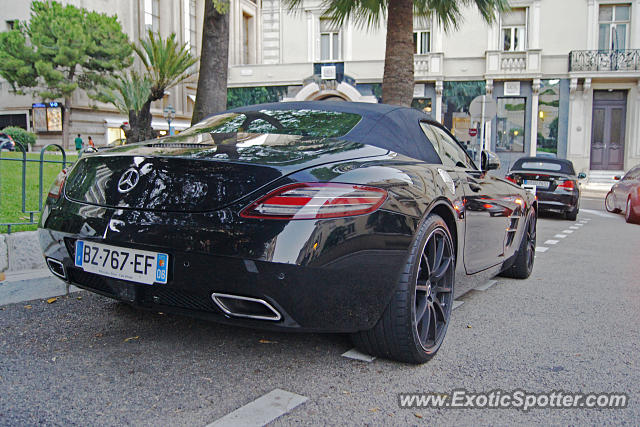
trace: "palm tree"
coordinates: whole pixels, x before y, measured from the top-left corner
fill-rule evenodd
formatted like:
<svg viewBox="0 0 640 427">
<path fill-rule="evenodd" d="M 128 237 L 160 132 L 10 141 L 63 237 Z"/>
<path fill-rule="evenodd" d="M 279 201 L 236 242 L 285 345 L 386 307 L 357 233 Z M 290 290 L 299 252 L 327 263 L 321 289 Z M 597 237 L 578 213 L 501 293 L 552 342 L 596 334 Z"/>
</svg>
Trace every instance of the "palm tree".
<svg viewBox="0 0 640 427">
<path fill-rule="evenodd" d="M 151 82 L 146 75 L 142 75 L 134 71 L 129 71 L 118 76 L 109 83 L 109 87 L 104 90 L 104 101 L 108 102 L 115 106 L 119 112 L 128 116 L 130 111 L 138 112 L 142 110 L 144 104 L 148 99 L 151 93 Z"/>
<path fill-rule="evenodd" d="M 213 113 L 225 110 L 227 105 L 227 85 L 229 38 L 229 16 L 228 11 L 229 5 L 228 0 L 206 0 L 203 25 L 202 45 L 199 75 L 194 111 L 192 117 L 192 125 Z"/>
<path fill-rule="evenodd" d="M 461 20 L 461 8 L 471 4 L 475 5 L 487 23 L 491 23 L 495 20 L 496 12 L 502 12 L 509 8 L 507 0 L 325 0 L 325 16 L 339 26 L 351 18 L 355 23 L 371 28 L 377 27 L 382 19 L 387 18 L 385 63 L 382 87 L 382 99 L 383 103 L 409 106 L 411 104 L 414 84 L 414 71 L 413 18 L 428 19 L 434 15 L 445 30 L 458 27 Z M 300 6 L 304 0 L 284 0 L 290 10 Z"/>
<path fill-rule="evenodd" d="M 151 83 L 149 88 L 150 92 L 148 97 L 138 112 L 129 109 L 129 120 L 131 128 L 127 137 L 129 141 L 134 142 L 146 140 L 155 137 L 151 124 L 152 116 L 150 112 L 150 107 L 152 102 L 163 98 L 166 90 L 171 88 L 193 75 L 195 71 L 193 65 L 197 62 L 197 58 L 191 55 L 188 44 L 179 45 L 176 39 L 176 35 L 172 34 L 165 39 L 149 30 L 147 39 L 139 41 L 139 45 L 134 45 L 133 48 L 145 68 L 146 76 Z"/>
<path fill-rule="evenodd" d="M 135 122 L 151 94 L 151 81 L 146 75 L 142 75 L 134 71 L 130 71 L 120 75 L 108 82 L 107 87 L 103 87 L 101 101 L 110 103 L 116 107 L 121 114 L 128 116 L 130 122 Z M 126 137 L 131 138 L 131 129 L 125 131 Z"/>
</svg>

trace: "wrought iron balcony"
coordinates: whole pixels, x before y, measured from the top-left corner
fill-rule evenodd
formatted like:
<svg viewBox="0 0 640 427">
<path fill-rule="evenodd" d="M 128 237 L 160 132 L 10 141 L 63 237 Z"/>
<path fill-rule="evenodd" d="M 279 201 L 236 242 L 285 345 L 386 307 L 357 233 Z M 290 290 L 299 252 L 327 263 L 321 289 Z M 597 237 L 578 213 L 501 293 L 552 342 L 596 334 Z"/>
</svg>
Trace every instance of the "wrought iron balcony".
<svg viewBox="0 0 640 427">
<path fill-rule="evenodd" d="M 623 71 L 640 71 L 640 49 L 633 50 L 597 50 L 575 51 L 570 52 L 569 65 L 569 71 L 574 72 Z"/>
</svg>

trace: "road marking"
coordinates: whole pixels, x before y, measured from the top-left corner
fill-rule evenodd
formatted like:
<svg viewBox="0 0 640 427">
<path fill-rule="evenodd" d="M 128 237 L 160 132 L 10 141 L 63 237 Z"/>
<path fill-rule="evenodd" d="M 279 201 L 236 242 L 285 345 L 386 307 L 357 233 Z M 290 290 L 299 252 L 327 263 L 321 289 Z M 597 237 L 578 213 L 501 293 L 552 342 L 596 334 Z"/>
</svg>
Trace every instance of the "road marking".
<svg viewBox="0 0 640 427">
<path fill-rule="evenodd" d="M 540 252 L 543 253 L 547 251 L 550 248 L 546 247 L 537 246 L 536 248 L 536 252 Z"/>
<path fill-rule="evenodd" d="M 602 217 L 609 218 L 617 218 L 617 215 L 612 214 L 599 211 L 595 210 L 585 209 L 581 209 L 581 212 L 583 212 Z M 584 219 L 588 221 L 592 219 L 590 218 L 586 218 Z"/>
<path fill-rule="evenodd" d="M 307 397 L 299 395 L 279 389 L 275 389 L 250 403 L 237 409 L 207 426 L 208 427 L 217 427 L 256 426 L 263 426 L 286 414 L 296 407 L 308 400 Z"/>
<path fill-rule="evenodd" d="M 573 233 L 573 230 L 567 229 L 568 230 L 563 230 L 562 233 L 569 234 Z"/>
<path fill-rule="evenodd" d="M 476 287 L 475 290 L 484 291 L 485 291 L 497 283 L 497 281 L 495 280 L 491 280 L 489 281 L 483 285 Z"/>
<path fill-rule="evenodd" d="M 376 357 L 366 354 L 360 352 L 356 349 L 354 348 L 342 354 L 343 357 L 366 362 L 371 362 L 376 359 Z"/>
<path fill-rule="evenodd" d="M 570 226 L 569 228 L 573 230 L 577 230 L 580 228 L 576 226 Z"/>
<path fill-rule="evenodd" d="M 582 223 L 578 223 L 574 225 L 577 227 L 581 227 L 585 225 Z"/>
<path fill-rule="evenodd" d="M 565 234 L 557 234 L 553 237 L 560 238 L 565 238 L 568 236 Z"/>
<path fill-rule="evenodd" d="M 454 310 L 458 308 L 459 307 L 464 304 L 464 301 L 456 300 L 454 300 L 453 303 L 452 309 Z"/>
<path fill-rule="evenodd" d="M 544 242 L 546 243 L 544 244 L 553 245 L 558 244 L 559 240 L 548 240 Z"/>
</svg>

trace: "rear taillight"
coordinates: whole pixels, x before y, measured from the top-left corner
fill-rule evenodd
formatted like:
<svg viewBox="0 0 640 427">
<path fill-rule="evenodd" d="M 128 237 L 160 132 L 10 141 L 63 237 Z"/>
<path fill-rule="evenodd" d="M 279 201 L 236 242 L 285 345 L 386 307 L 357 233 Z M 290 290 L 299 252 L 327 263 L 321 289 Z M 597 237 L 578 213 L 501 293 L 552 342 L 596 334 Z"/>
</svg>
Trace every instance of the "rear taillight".
<svg viewBox="0 0 640 427">
<path fill-rule="evenodd" d="M 514 183 L 517 184 L 517 182 L 514 177 L 510 176 L 506 176 L 505 178 L 509 181 Z"/>
<path fill-rule="evenodd" d="M 296 219 L 318 219 L 351 216 L 370 213 L 381 207 L 387 196 L 387 192 L 382 189 L 372 187 L 346 184 L 328 183 L 297 183 L 278 188 L 245 208 L 240 215 L 247 218 Z"/>
<path fill-rule="evenodd" d="M 56 199 L 60 197 L 67 175 L 67 170 L 63 169 L 57 176 L 49 190 L 48 197 Z"/>
<path fill-rule="evenodd" d="M 557 188 L 561 188 L 562 189 L 571 191 L 575 190 L 575 185 L 574 181 L 570 180 L 566 180 L 559 184 L 558 184 Z"/>
</svg>

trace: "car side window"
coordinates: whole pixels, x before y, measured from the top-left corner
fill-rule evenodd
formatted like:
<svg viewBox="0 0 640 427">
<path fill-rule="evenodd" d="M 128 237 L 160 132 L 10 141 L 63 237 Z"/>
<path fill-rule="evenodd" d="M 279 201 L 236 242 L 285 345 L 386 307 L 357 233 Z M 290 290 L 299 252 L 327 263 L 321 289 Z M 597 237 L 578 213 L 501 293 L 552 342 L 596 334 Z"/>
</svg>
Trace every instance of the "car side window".
<svg viewBox="0 0 640 427">
<path fill-rule="evenodd" d="M 474 164 L 464 149 L 449 135 L 442 129 L 425 122 L 421 122 L 420 124 L 423 131 L 435 149 L 445 166 L 459 167 L 467 169 L 476 169 Z"/>
</svg>

